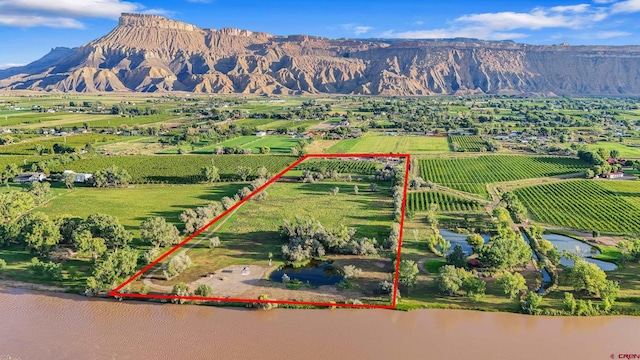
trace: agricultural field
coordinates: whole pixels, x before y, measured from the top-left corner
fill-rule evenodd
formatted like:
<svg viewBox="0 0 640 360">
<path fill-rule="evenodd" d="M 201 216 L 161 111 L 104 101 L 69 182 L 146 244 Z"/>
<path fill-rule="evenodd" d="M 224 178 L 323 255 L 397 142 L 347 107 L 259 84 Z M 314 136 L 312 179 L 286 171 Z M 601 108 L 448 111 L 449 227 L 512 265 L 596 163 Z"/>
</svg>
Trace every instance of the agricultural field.
<svg viewBox="0 0 640 360">
<path fill-rule="evenodd" d="M 608 151 L 614 150 L 618 150 L 620 154 L 620 158 L 625 159 L 640 159 L 640 145 L 636 146 L 629 146 L 623 143 L 613 142 L 599 142 L 595 144 L 591 144 L 587 145 L 587 149 L 591 151 L 596 151 L 602 147 Z"/>
<path fill-rule="evenodd" d="M 482 211 L 483 207 L 476 201 L 468 200 L 438 191 L 424 191 L 422 192 L 409 192 L 407 195 L 407 207 L 408 211 L 416 213 L 424 212 L 430 210 L 432 204 L 436 204 L 438 206 L 438 210 L 444 212 L 477 212 Z"/>
<path fill-rule="evenodd" d="M 126 137 L 115 135 L 92 133 L 80 134 L 69 135 L 64 137 L 60 136 L 45 137 L 25 140 L 19 143 L 7 145 L 0 145 L 0 154 L 13 155 L 37 155 L 36 149 L 36 145 L 40 145 L 47 149 L 52 149 L 54 144 L 64 144 L 71 147 L 79 149 L 83 148 L 87 144 L 92 144 L 96 147 L 103 145 L 114 143 L 125 140 L 132 140 L 137 137 Z"/>
<path fill-rule="evenodd" d="M 468 152 L 480 152 L 483 147 L 486 151 L 486 146 L 482 137 L 476 135 L 472 136 L 468 136 L 450 135 L 449 138 L 453 151 Z"/>
<path fill-rule="evenodd" d="M 600 185 L 605 181 L 583 180 L 576 180 L 556 183 L 539 185 L 517 189 L 515 193 L 537 221 L 547 224 L 588 231 L 596 230 L 609 233 L 628 234 L 640 234 L 640 208 L 637 204 L 631 203 L 620 194 L 628 194 L 610 190 L 606 187 L 611 186 L 621 189 L 620 185 Z M 636 188 L 635 196 L 639 194 Z"/>
<path fill-rule="evenodd" d="M 264 137 L 250 136 L 241 136 L 236 138 L 213 145 L 211 145 L 193 152 L 196 154 L 211 154 L 215 153 L 215 148 L 219 146 L 228 147 L 238 147 L 242 149 L 251 149 L 253 154 L 259 154 L 261 147 L 270 147 L 270 153 L 279 154 L 291 154 L 291 148 L 296 147 L 300 141 L 300 139 L 282 136 L 268 136 Z"/>
<path fill-rule="evenodd" d="M 0 171 L 6 168 L 7 165 L 13 164 L 18 165 L 21 169 L 26 170 L 33 164 L 52 157 L 48 156 L 32 156 L 10 155 L 0 155 Z"/>
<path fill-rule="evenodd" d="M 182 229 L 182 224 L 179 220 L 179 216 L 184 210 L 205 205 L 212 201 L 218 201 L 225 196 L 233 196 L 242 186 L 241 184 L 227 183 L 219 184 L 197 185 L 139 185 L 122 189 L 98 189 L 90 187 L 77 187 L 70 191 L 66 191 L 48 203 L 36 209 L 52 216 L 66 214 L 83 218 L 95 213 L 100 213 L 114 216 L 120 220 L 127 230 L 132 232 L 137 240 L 139 233 L 139 227 L 141 222 L 150 217 L 164 217 L 169 222 Z"/>
<path fill-rule="evenodd" d="M 370 175 L 375 174 L 376 170 L 381 167 L 381 166 L 374 162 L 370 161 L 357 161 L 335 160 L 328 160 L 310 159 L 303 162 L 303 163 L 295 167 L 294 170 L 308 170 L 317 172 L 336 171 L 341 174 L 363 174 Z"/>
<path fill-rule="evenodd" d="M 221 227 L 213 233 L 221 240 L 220 246 L 211 249 L 206 245 L 212 235 L 203 234 L 190 241 L 185 247 L 193 265 L 172 280 L 165 280 L 158 276 L 153 276 L 153 285 L 168 286 L 182 282 L 193 285 L 205 281 L 212 286 L 216 296 L 231 296 L 243 298 L 254 298 L 263 293 L 268 294 L 269 298 L 313 301 L 334 299 L 344 301 L 356 294 L 372 296 L 379 281 L 390 278 L 394 270 L 390 260 L 381 256 L 326 255 L 325 260 L 333 261 L 334 267 L 355 264 L 364 271 L 363 276 L 353 280 L 357 285 L 353 290 L 336 290 L 334 286 L 313 287 L 303 284 L 299 289 L 286 286 L 279 280 L 265 280 L 270 272 L 287 263 L 280 253 L 283 243 L 279 230 L 285 220 L 293 220 L 297 217 L 313 218 L 329 229 L 335 229 L 343 225 L 356 230 L 355 238 L 367 237 L 381 242 L 389 235 L 393 214 L 393 206 L 388 182 L 378 183 L 378 192 L 368 192 L 370 181 L 331 182 L 304 183 L 277 182 L 267 188 L 268 195 L 265 200 L 246 202 L 233 214 L 222 219 L 218 225 L 214 224 L 213 228 Z M 236 280 L 231 274 L 245 266 L 251 267 L 251 275 Z M 354 185 L 359 185 L 362 190 L 358 195 L 353 192 Z M 338 195 L 331 195 L 331 189 L 339 187 Z M 273 253 L 273 265 L 269 267 L 269 253 Z M 219 275 L 203 280 L 213 272 Z M 216 281 L 219 276 L 225 276 L 225 281 Z M 152 286 L 152 291 L 160 291 Z"/>
<path fill-rule="evenodd" d="M 202 174 L 202 168 L 214 164 L 219 170 L 222 180 L 227 181 L 237 179 L 236 171 L 238 167 L 249 167 L 254 175 L 259 167 L 265 166 L 271 174 L 275 174 L 284 169 L 289 165 L 296 161 L 296 157 L 284 156 L 237 155 L 214 155 L 210 156 L 194 155 L 142 155 L 140 156 L 104 156 L 87 158 L 75 161 L 68 164 L 53 166 L 50 170 L 56 173 L 60 173 L 66 170 L 71 170 L 81 173 L 94 173 L 99 170 L 114 165 L 127 170 L 131 176 L 133 183 L 196 183 L 204 181 Z"/>
<path fill-rule="evenodd" d="M 418 154 L 441 153 L 449 152 L 449 144 L 446 137 L 397 136 L 392 136 L 376 134 L 368 134 L 360 138 L 344 140 L 329 149 L 328 153 L 403 153 Z"/>
<path fill-rule="evenodd" d="M 589 166 L 578 159 L 554 157 L 538 157 L 503 155 L 488 155 L 468 158 L 426 159 L 420 159 L 420 172 L 425 180 L 431 181 L 437 184 L 455 189 L 488 197 L 487 184 L 534 178 L 555 176 L 582 172 Z"/>
</svg>

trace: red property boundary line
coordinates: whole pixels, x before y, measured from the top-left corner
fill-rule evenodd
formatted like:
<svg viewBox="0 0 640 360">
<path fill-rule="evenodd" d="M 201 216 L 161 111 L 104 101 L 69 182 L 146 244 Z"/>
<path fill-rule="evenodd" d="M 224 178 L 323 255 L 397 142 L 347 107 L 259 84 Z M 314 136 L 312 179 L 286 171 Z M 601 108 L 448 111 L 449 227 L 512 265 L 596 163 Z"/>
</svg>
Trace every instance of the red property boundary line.
<svg viewBox="0 0 640 360">
<path fill-rule="evenodd" d="M 181 242 L 153 262 L 149 264 L 126 281 L 110 292 L 108 296 L 117 297 L 159 299 L 227 302 L 232 303 L 262 303 L 296 305 L 305 305 L 325 307 L 340 307 L 382 309 L 395 309 L 397 301 L 398 282 L 405 215 L 406 211 L 408 182 L 411 158 L 409 154 L 310 154 L 301 158 L 289 166 L 256 190 Z M 400 229 L 394 283 L 392 305 L 349 304 L 339 303 L 309 302 L 274 300 L 242 299 L 188 296 L 141 294 L 117 293 L 122 289 L 194 238 L 203 232 L 257 194 L 279 179 L 286 173 L 308 159 L 314 158 L 405 158 L 405 175 L 400 223 Z"/>
</svg>

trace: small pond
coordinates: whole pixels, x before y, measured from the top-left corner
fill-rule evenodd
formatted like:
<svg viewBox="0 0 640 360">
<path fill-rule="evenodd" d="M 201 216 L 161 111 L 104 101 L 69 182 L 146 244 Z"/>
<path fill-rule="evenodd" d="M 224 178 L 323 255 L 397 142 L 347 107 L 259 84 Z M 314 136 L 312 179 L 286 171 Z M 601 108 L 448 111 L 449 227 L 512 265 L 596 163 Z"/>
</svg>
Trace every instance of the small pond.
<svg viewBox="0 0 640 360">
<path fill-rule="evenodd" d="M 447 240 L 451 243 L 451 246 L 447 253 L 448 254 L 452 253 L 455 245 L 460 245 L 462 248 L 464 254 L 468 256 L 473 253 L 472 247 L 468 245 L 466 241 L 467 237 L 472 234 L 459 234 L 455 232 L 444 229 L 440 229 L 439 232 L 442 237 Z M 486 244 L 490 239 L 490 235 L 481 235 L 484 239 Z"/>
<path fill-rule="evenodd" d="M 308 282 L 312 286 L 334 285 L 340 283 L 344 278 L 341 270 L 334 266 L 329 262 L 325 262 L 313 260 L 305 266 L 297 268 L 290 266 L 285 266 L 271 273 L 270 280 L 276 282 L 282 282 L 282 278 L 285 273 L 291 280 L 298 280 L 304 283 Z"/>
<path fill-rule="evenodd" d="M 543 294 L 549 286 L 553 285 L 552 284 L 552 280 L 550 275 L 547 269 L 542 267 L 541 271 L 542 277 L 542 283 L 540 288 L 537 293 L 539 294 Z M 539 261 L 539 257 L 536 252 L 532 250 L 532 254 L 533 258 L 537 261 Z M 530 241 L 528 237 L 524 232 L 522 235 L 525 241 L 530 245 L 531 245 Z"/>
<path fill-rule="evenodd" d="M 617 269 L 617 265 L 613 263 L 603 261 L 591 258 L 590 256 L 598 255 L 599 251 L 590 245 L 564 235 L 554 234 L 546 234 L 542 237 L 556 246 L 561 253 L 565 250 L 571 252 L 580 254 L 584 259 L 586 261 L 594 264 L 604 271 L 612 271 Z M 573 266 L 573 261 L 562 257 L 561 261 L 561 265 L 570 267 Z"/>
</svg>

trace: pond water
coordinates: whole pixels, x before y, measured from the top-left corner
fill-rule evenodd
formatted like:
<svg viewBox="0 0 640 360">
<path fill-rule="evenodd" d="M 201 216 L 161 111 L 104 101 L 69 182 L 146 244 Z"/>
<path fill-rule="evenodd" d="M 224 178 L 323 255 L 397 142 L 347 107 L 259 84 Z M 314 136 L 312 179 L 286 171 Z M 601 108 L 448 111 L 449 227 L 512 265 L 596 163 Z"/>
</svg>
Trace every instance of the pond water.
<svg viewBox="0 0 640 360">
<path fill-rule="evenodd" d="M 312 286 L 334 285 L 340 283 L 344 278 L 341 271 L 329 262 L 325 262 L 313 260 L 305 266 L 297 268 L 290 266 L 286 266 L 271 273 L 270 277 L 271 281 L 278 282 L 282 282 L 282 278 L 285 273 L 291 280 L 298 280 L 304 283 L 308 282 Z"/>
<path fill-rule="evenodd" d="M 459 234 L 455 232 L 444 229 L 440 229 L 439 232 L 442 237 L 450 242 L 451 246 L 447 253 L 448 254 L 452 253 L 455 245 L 461 245 L 463 252 L 467 256 L 472 254 L 473 250 L 471 246 L 469 246 L 465 239 L 472 234 Z M 490 235 L 481 235 L 484 239 L 486 244 L 490 239 Z"/>
<path fill-rule="evenodd" d="M 580 254 L 584 259 L 586 261 L 594 264 L 604 271 L 612 271 L 617 269 L 617 265 L 611 263 L 591 258 L 590 256 L 598 255 L 600 252 L 592 246 L 567 236 L 555 234 L 546 234 L 542 236 L 544 239 L 549 241 L 556 246 L 561 253 L 565 250 L 571 252 Z M 563 257 L 561 259 L 561 265 L 569 267 L 573 266 L 573 261 Z"/>
<path fill-rule="evenodd" d="M 552 280 L 550 274 L 546 268 L 542 268 L 541 270 L 542 278 L 542 283 L 540 288 L 537 293 L 539 294 L 543 294 L 546 290 L 548 288 L 552 285 Z M 533 258 L 537 261 L 539 261 L 539 257 L 537 253 L 532 249 L 532 254 Z M 525 233 L 521 233 L 525 241 L 530 245 L 531 245 L 530 241 L 528 237 Z"/>
</svg>

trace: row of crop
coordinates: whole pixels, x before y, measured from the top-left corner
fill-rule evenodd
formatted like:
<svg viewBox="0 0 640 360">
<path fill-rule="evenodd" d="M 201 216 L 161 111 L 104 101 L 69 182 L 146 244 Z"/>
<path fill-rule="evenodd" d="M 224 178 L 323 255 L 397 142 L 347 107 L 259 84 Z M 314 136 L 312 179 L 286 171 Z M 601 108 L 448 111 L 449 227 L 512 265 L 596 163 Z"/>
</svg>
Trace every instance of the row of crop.
<svg viewBox="0 0 640 360">
<path fill-rule="evenodd" d="M 434 159 L 424 159 L 420 161 L 421 173 L 424 179 L 441 185 L 468 192 L 488 196 L 485 184 L 525 179 L 559 175 L 583 171 L 588 166 L 581 161 L 573 158 L 513 156 L 490 155 L 468 158 Z"/>
<path fill-rule="evenodd" d="M 92 134 L 80 134 L 65 136 L 56 136 L 39 139 L 32 139 L 14 144 L 0 145 L 0 154 L 11 155 L 38 155 L 38 146 L 43 148 L 39 150 L 48 150 L 52 154 L 52 149 L 55 144 L 62 144 L 77 150 L 83 149 L 88 143 L 97 146 L 126 140 L 130 140 L 134 138 L 108 134 L 90 133 Z"/>
<path fill-rule="evenodd" d="M 617 233 L 640 233 L 640 209 L 614 193 L 605 189 L 594 181 L 581 180 L 558 183 L 546 184 L 522 188 L 515 191 L 516 195 L 529 210 L 535 219 L 543 223 L 552 224 L 574 229 L 586 230 L 590 231 L 594 230 Z"/>
<path fill-rule="evenodd" d="M 460 198 L 452 195 L 436 191 L 429 191 L 425 192 L 412 192 L 407 194 L 407 204 L 409 211 L 416 212 L 424 212 L 430 210 L 432 204 L 436 204 L 439 210 L 447 212 L 457 212 L 461 211 L 470 212 L 476 212 L 482 209 L 481 205 L 477 202 Z"/>
<path fill-rule="evenodd" d="M 486 145 L 482 137 L 476 135 L 470 136 L 450 135 L 449 139 L 452 145 L 456 144 L 457 148 L 452 150 L 456 151 L 475 152 L 480 152 L 483 146 L 486 150 Z"/>
<path fill-rule="evenodd" d="M 219 169 L 220 176 L 223 181 L 237 180 L 239 176 L 237 172 L 240 166 L 251 169 L 250 177 L 257 175 L 257 170 L 263 166 L 267 168 L 268 172 L 275 174 L 281 171 L 289 165 L 296 161 L 296 157 L 286 156 L 231 155 L 198 156 L 194 155 L 151 155 L 147 156 L 106 156 L 87 158 L 76 161 L 69 164 L 54 166 L 50 172 L 62 172 L 66 169 L 81 173 L 94 173 L 99 170 L 113 165 L 126 169 L 131 176 L 133 183 L 197 183 L 205 180 L 202 171 L 203 167 L 213 165 Z"/>
<path fill-rule="evenodd" d="M 295 168 L 298 170 L 307 170 L 319 172 L 336 171 L 339 173 L 350 174 L 360 174 L 371 175 L 375 173 L 378 166 L 373 162 L 365 161 L 333 160 L 307 160 L 297 167 Z"/>
</svg>

